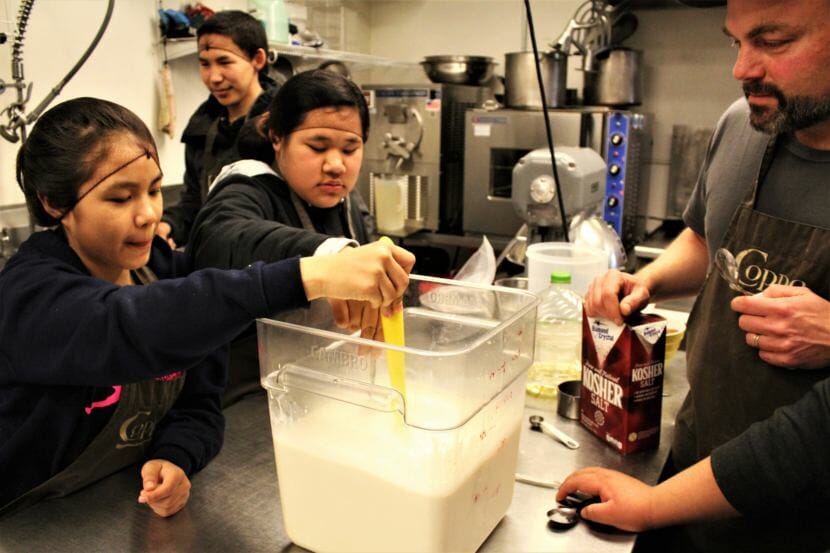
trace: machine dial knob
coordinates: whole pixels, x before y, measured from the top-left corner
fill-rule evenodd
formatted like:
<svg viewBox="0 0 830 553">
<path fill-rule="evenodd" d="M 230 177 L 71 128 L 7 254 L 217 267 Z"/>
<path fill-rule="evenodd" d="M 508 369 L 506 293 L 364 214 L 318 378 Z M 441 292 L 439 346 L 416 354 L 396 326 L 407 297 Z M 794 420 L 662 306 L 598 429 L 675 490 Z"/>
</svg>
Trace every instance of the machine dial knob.
<svg viewBox="0 0 830 553">
<path fill-rule="evenodd" d="M 616 196 L 610 196 L 607 200 L 607 204 L 609 208 L 614 208 L 618 205 L 619 201 Z"/>
<path fill-rule="evenodd" d="M 611 175 L 615 176 L 619 174 L 621 170 L 620 166 L 617 164 L 611 164 L 609 167 L 609 171 Z"/>
<path fill-rule="evenodd" d="M 613 146 L 619 146 L 623 141 L 624 140 L 622 135 L 616 133 L 611 136 L 610 140 Z"/>
<path fill-rule="evenodd" d="M 530 185 L 530 198 L 537 203 L 549 203 L 555 196 L 555 184 L 553 178 L 548 175 L 542 175 L 533 180 Z"/>
</svg>

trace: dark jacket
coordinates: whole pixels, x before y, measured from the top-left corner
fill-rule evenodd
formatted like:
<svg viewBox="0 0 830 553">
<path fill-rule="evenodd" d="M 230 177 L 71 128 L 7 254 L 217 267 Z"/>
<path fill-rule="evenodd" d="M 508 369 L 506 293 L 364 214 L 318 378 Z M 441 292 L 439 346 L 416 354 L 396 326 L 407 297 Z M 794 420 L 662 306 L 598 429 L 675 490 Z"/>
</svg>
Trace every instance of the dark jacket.
<svg viewBox="0 0 830 553">
<path fill-rule="evenodd" d="M 203 467 L 222 447 L 224 423 L 220 403 L 227 372 L 227 343 L 256 317 L 307 304 L 297 259 L 271 264 L 256 264 L 242 271 L 203 270 L 191 273 L 186 255 L 172 251 L 162 239 L 155 240 L 149 266 L 160 280 L 151 284 L 120 287 L 90 275 L 59 229 L 33 234 L 0 273 L 0 506 L 63 470 L 81 453 L 108 421 L 118 404 L 93 410 L 92 416 L 83 415 L 84 407 L 110 396 L 113 386 L 147 380 L 186 370 L 185 385 L 172 408 L 156 428 L 146 457 L 171 460 L 189 475 Z"/>
<path fill-rule="evenodd" d="M 368 210 L 355 189 L 350 194 L 352 228 L 356 235 L 351 236 L 346 218 L 346 203 L 342 202 L 333 208 L 315 208 L 304 203 L 304 208 L 314 227 L 314 231 L 304 229 L 299 215 L 292 202 L 290 187 L 264 163 L 245 159 L 229 168 L 212 189 L 193 226 L 189 251 L 196 267 L 240 268 L 258 260 L 274 261 L 298 255 L 305 256 L 313 255 L 317 247 L 331 237 L 345 236 L 363 244 L 371 242 L 372 224 Z M 235 172 L 235 167 L 254 167 L 254 170 Z"/>
<path fill-rule="evenodd" d="M 185 173 L 181 196 L 178 204 L 165 209 L 163 220 L 171 225 L 173 238 L 180 247 L 188 242 L 192 224 L 207 195 L 207 187 L 223 166 L 240 159 L 237 144 L 238 135 L 245 121 L 266 111 L 277 92 L 279 86 L 269 77 L 261 77 L 262 92 L 245 118 L 240 118 L 229 124 L 227 118 L 227 110 L 212 95 L 198 107 L 191 117 L 183 132 L 182 141 L 185 145 Z M 217 126 L 212 151 L 206 154 L 206 142 L 210 130 L 216 121 Z"/>
</svg>

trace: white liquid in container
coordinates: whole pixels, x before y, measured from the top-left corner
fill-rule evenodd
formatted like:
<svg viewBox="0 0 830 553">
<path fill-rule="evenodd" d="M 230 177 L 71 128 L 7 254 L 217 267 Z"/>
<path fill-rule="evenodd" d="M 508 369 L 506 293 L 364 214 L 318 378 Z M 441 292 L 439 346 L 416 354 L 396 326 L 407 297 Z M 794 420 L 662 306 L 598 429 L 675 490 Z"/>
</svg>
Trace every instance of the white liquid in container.
<svg viewBox="0 0 830 553">
<path fill-rule="evenodd" d="M 301 418 L 286 424 L 277 424 L 274 442 L 285 529 L 294 543 L 317 552 L 332 551 L 388 552 L 407 551 L 449 552 L 476 551 L 506 512 L 512 497 L 519 438 L 519 419 L 497 410 L 495 414 L 513 419 L 509 424 L 504 418 L 497 422 L 490 435 L 479 431 L 482 425 L 468 423 L 463 428 L 447 431 L 428 431 L 406 426 L 397 415 L 356 408 L 345 404 L 333 403 L 315 409 Z"/>
</svg>

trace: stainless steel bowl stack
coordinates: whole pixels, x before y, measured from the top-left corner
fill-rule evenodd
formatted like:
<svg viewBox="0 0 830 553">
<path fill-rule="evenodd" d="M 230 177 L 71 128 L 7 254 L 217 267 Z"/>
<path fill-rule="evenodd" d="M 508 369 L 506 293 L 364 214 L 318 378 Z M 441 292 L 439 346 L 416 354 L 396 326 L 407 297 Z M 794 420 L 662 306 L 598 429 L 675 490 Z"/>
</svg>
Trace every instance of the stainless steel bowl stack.
<svg viewBox="0 0 830 553">
<path fill-rule="evenodd" d="M 495 64 L 492 57 L 459 55 L 436 55 L 425 57 L 421 64 L 430 80 L 434 83 L 472 85 L 477 86 L 487 83 L 492 77 Z"/>
</svg>

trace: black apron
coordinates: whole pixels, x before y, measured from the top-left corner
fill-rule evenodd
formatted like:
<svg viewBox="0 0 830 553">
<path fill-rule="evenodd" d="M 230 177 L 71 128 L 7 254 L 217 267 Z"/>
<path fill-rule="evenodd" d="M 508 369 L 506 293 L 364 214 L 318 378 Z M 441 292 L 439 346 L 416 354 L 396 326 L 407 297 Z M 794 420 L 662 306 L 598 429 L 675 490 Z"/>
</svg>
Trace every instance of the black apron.
<svg viewBox="0 0 830 553">
<path fill-rule="evenodd" d="M 678 413 L 672 449 L 672 459 L 677 470 L 681 470 L 708 456 L 713 449 L 743 432 L 754 422 L 768 418 L 776 408 L 796 402 L 816 383 L 830 377 L 830 368 L 811 370 L 788 369 L 769 365 L 759 357 L 758 350 L 745 343 L 745 332 L 738 327 L 738 314 L 729 307 L 736 294 L 714 268 L 709 273 L 689 317 L 687 344 L 687 373 L 690 391 Z M 763 182 L 773 158 L 777 140 L 771 138 L 754 184 L 736 211 L 721 246 L 733 253 L 738 261 L 741 284 L 755 294 L 773 283 L 805 285 L 822 298 L 830 299 L 830 230 L 785 220 L 756 211 L 754 207 L 759 187 Z M 727 534 L 709 533 L 702 550 L 715 551 L 715 544 L 729 548 Z M 739 551 L 749 544 L 741 539 L 736 542 Z M 774 524 L 769 527 L 771 533 L 777 532 Z"/>
<path fill-rule="evenodd" d="M 203 205 L 209 192 L 210 184 L 225 164 L 222 159 L 218 159 L 213 153 L 213 150 L 218 133 L 220 121 L 224 117 L 219 117 L 212 122 L 206 134 L 205 143 L 202 159 L 202 169 L 199 178 L 201 199 Z"/>
<path fill-rule="evenodd" d="M 292 190 L 290 190 L 290 197 L 294 208 L 300 220 L 303 229 L 312 232 L 318 232 L 311 220 L 305 207 L 305 202 Z M 348 238 L 357 240 L 357 236 L 352 219 L 352 215 L 350 193 L 343 198 L 343 206 L 345 213 L 346 224 L 349 232 Z"/>
<path fill-rule="evenodd" d="M 47 480 L 1 508 L 0 515 L 4 515 L 48 498 L 63 497 L 137 462 L 144 460 L 147 448 L 151 442 L 156 426 L 174 404 L 184 384 L 185 373 L 121 386 L 118 404 L 109 421 L 77 458 L 65 468 Z M 149 268 L 145 267 L 133 273 L 134 278 L 143 285 L 158 279 Z"/>
</svg>

